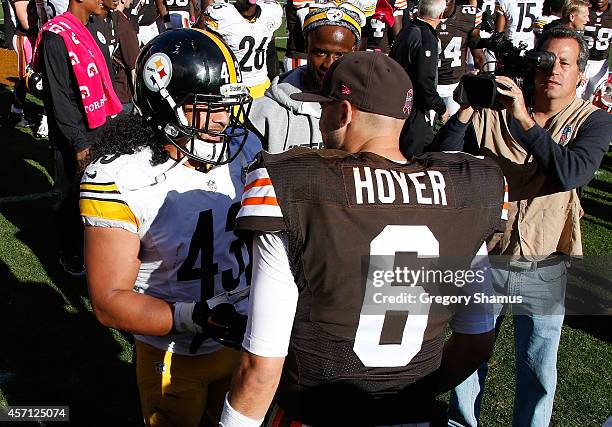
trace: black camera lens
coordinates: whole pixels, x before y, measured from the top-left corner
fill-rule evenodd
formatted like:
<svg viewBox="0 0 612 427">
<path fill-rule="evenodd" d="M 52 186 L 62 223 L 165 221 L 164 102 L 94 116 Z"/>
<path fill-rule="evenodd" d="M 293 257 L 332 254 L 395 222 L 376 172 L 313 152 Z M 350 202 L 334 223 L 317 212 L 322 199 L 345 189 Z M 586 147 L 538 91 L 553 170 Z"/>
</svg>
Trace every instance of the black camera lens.
<svg viewBox="0 0 612 427">
<path fill-rule="evenodd" d="M 556 60 L 556 56 L 551 52 L 539 51 L 532 50 L 530 51 L 526 51 L 523 56 L 523 59 L 526 64 L 539 69 L 543 71 L 547 71 L 553 68 Z"/>
</svg>

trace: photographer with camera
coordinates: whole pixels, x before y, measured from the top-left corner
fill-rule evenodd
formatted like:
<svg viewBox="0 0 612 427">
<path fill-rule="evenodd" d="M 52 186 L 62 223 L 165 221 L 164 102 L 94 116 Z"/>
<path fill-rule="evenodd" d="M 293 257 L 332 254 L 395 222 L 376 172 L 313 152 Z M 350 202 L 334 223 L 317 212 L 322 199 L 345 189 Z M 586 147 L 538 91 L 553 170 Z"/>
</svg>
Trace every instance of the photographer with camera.
<svg viewBox="0 0 612 427">
<path fill-rule="evenodd" d="M 509 192 L 509 219 L 504 232 L 493 236 L 488 242 L 489 254 L 510 257 L 511 261 L 492 263 L 493 282 L 498 292 L 516 293 L 535 300 L 539 294 L 555 300 L 554 309 L 532 311 L 514 317 L 515 350 L 517 362 L 513 425 L 524 426 L 546 426 L 550 421 L 556 384 L 556 359 L 564 313 L 563 307 L 566 279 L 566 265 L 561 255 L 582 255 L 580 220 L 582 213 L 577 190 L 589 182 L 598 168 L 612 138 L 612 117 L 576 96 L 576 88 L 583 78 L 589 50 L 583 38 L 575 31 L 559 27 L 543 33 L 534 56 L 556 58 L 549 66 L 536 68 L 524 81 L 534 85 L 529 93 L 524 93 L 512 79 L 506 76 L 495 76 L 496 91 L 492 108 L 475 109 L 465 103 L 465 96 L 460 100 L 461 108 L 439 132 L 429 150 L 464 150 L 493 158 L 498 162 L 507 179 Z M 451 415 L 454 425 L 477 425 L 487 366 L 483 366 L 456 389 L 451 397 Z M 503 319 L 501 305 L 496 305 L 497 329 Z M 468 91 L 468 98 L 478 99 Z"/>
</svg>

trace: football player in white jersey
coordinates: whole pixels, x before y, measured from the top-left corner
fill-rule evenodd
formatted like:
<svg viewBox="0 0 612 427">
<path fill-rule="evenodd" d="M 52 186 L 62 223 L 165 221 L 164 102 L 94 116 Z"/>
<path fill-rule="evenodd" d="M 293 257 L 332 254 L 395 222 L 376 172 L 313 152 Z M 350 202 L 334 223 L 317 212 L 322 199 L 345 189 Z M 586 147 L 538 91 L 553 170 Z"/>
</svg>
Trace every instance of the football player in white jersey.
<svg viewBox="0 0 612 427">
<path fill-rule="evenodd" d="M 533 26 L 537 18 L 542 15 L 543 4 L 544 0 L 497 0 L 496 5 L 496 31 L 506 33 L 516 47 L 522 42 L 525 44 L 527 49 L 533 49 L 535 42 L 535 35 L 533 31 Z"/>
<path fill-rule="evenodd" d="M 217 34 L 194 29 L 177 29 L 158 36 L 143 49 L 137 64 L 136 104 L 143 115 L 116 120 L 92 149 L 92 157 L 105 153 L 87 167 L 81 184 L 80 207 L 85 229 L 85 260 L 90 295 L 95 316 L 105 325 L 130 332 L 135 336 L 137 378 L 145 425 L 199 426 L 205 412 L 211 422 L 217 423 L 231 374 L 238 359 L 238 352 L 219 343 L 238 347 L 244 333 L 251 261 L 247 246 L 233 231 L 248 163 L 261 148 L 260 142 L 240 125 L 239 117 L 247 114 L 252 100 L 240 79 L 235 57 Z"/>
<path fill-rule="evenodd" d="M 283 12 L 282 7 L 274 0 L 237 0 L 234 4 L 226 3 L 218 3 L 210 5 L 206 10 L 203 19 L 204 25 L 221 35 L 238 59 L 244 83 L 249 87 L 251 96 L 255 99 L 264 95 L 265 91 L 270 85 L 267 71 L 266 52 L 275 32 L 281 25 Z"/>
</svg>

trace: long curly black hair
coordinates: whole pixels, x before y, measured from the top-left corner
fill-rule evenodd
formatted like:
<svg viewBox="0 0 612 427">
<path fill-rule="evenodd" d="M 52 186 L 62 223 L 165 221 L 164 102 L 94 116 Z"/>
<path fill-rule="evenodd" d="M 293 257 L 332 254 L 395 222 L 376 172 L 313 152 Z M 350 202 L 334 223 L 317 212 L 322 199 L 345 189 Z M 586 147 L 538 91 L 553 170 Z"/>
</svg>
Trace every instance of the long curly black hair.
<svg viewBox="0 0 612 427">
<path fill-rule="evenodd" d="M 115 155 L 132 154 L 145 148 L 149 148 L 152 152 L 151 165 L 157 165 L 166 162 L 170 156 L 163 146 L 168 143 L 161 134 L 152 127 L 152 123 L 137 114 L 118 117 L 109 121 L 104 128 L 94 140 L 90 147 L 88 156 L 91 161 L 95 160 L 104 155 Z"/>
</svg>

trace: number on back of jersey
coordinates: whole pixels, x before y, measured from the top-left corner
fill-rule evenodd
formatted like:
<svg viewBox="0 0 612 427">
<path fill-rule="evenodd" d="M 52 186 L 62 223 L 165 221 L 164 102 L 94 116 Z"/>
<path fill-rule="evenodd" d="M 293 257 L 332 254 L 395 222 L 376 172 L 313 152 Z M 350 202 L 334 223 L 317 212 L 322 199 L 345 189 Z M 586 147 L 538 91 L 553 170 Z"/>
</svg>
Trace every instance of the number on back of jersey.
<svg viewBox="0 0 612 427">
<path fill-rule="evenodd" d="M 247 49 L 243 57 L 240 61 L 239 65 L 242 71 L 249 72 L 253 70 L 261 70 L 266 63 L 266 50 L 269 39 L 268 37 L 264 37 L 258 47 L 255 48 L 256 42 L 254 37 L 250 36 L 244 36 L 240 42 L 239 47 L 241 49 Z"/>
<path fill-rule="evenodd" d="M 461 66 L 461 62 L 462 52 L 461 48 L 462 44 L 462 37 L 453 37 L 449 42 L 443 49 L 441 57 L 443 57 L 446 59 L 452 60 L 449 67 L 456 67 Z M 438 67 L 442 66 L 441 65 L 441 58 L 440 58 L 438 62 Z"/>
<path fill-rule="evenodd" d="M 190 0 L 165 0 L 166 5 L 171 8 L 174 7 L 178 7 L 182 8 L 188 5 L 189 1 Z"/>
</svg>

